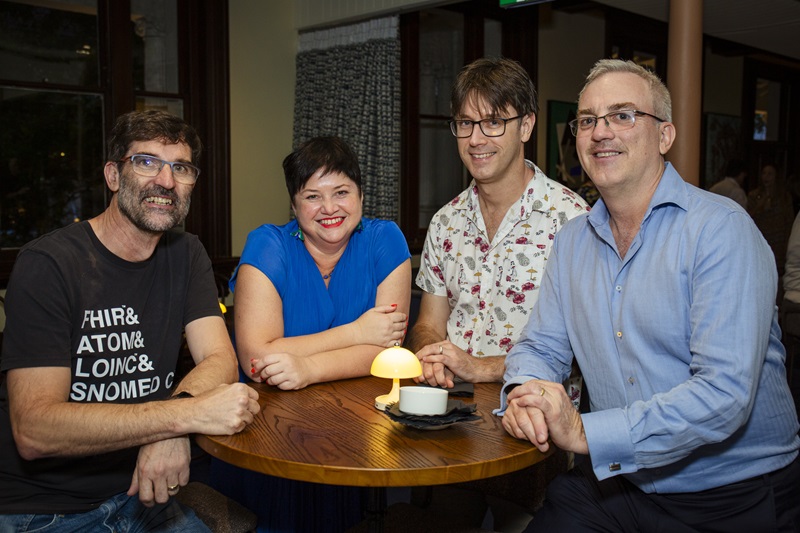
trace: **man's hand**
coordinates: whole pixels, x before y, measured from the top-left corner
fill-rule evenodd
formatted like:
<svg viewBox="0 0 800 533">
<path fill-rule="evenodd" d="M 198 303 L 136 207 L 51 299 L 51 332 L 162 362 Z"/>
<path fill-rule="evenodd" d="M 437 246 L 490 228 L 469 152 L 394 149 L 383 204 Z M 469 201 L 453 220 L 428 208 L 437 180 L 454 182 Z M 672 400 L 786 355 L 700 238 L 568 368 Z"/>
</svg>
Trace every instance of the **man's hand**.
<svg viewBox="0 0 800 533">
<path fill-rule="evenodd" d="M 261 410 L 258 401 L 258 394 L 255 390 L 243 383 L 233 383 L 216 387 L 194 398 L 178 400 L 168 400 L 172 402 L 185 402 L 189 407 L 188 415 L 191 419 L 191 430 L 187 433 L 199 433 L 209 435 L 231 435 L 239 432 L 254 420 L 254 416 Z"/>
<path fill-rule="evenodd" d="M 313 370 L 313 363 L 306 357 L 301 357 L 287 353 L 277 353 L 251 360 L 251 376 L 255 381 L 264 382 L 272 386 L 276 386 L 282 390 L 299 390 L 314 382 L 312 374 Z"/>
<path fill-rule="evenodd" d="M 422 375 L 414 379 L 420 383 L 425 383 L 431 386 L 437 386 L 447 388 L 452 388 L 455 384 L 455 378 L 459 377 L 451 366 L 455 363 L 457 366 L 456 353 L 461 350 L 447 341 L 442 341 L 437 343 L 426 345 L 420 350 L 416 354 L 422 365 L 423 370 Z M 453 348 L 446 353 L 444 350 L 446 344 Z"/>
<path fill-rule="evenodd" d="M 588 444 L 586 440 L 581 417 L 561 384 L 539 380 L 531 380 L 513 389 L 507 396 L 508 405 L 502 423 L 507 432 L 516 438 L 530 440 L 542 453 L 549 450 L 548 437 L 557 446 L 563 450 L 581 454 L 588 454 Z"/>
<path fill-rule="evenodd" d="M 189 480 L 189 469 L 191 457 L 189 437 L 178 437 L 140 446 L 136 467 L 133 474 L 131 484 L 127 494 L 131 497 L 138 492 L 140 501 L 147 507 L 152 507 L 155 503 L 162 504 L 167 502 L 170 497 L 175 495 L 180 487 L 186 485 Z M 170 491 L 170 487 L 178 487 Z"/>
<path fill-rule="evenodd" d="M 454 387 L 457 379 L 461 381 L 470 383 L 491 382 L 501 382 L 504 370 L 505 356 L 474 357 L 449 341 L 444 340 L 423 347 L 416 354 L 422 363 L 423 373 L 416 381 L 426 383 L 432 386 L 438 386 L 448 388 Z"/>
</svg>

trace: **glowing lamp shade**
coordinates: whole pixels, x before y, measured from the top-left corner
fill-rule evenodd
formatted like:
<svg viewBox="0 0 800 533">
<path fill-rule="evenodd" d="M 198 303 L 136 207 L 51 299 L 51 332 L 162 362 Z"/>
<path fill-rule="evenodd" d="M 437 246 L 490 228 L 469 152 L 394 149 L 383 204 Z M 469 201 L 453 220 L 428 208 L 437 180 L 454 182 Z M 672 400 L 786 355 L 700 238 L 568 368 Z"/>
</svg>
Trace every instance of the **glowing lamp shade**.
<svg viewBox="0 0 800 533">
<path fill-rule="evenodd" d="M 413 378 L 422 375 L 422 367 L 416 355 L 409 350 L 398 346 L 394 346 L 381 351 L 374 360 L 371 367 L 371 374 L 377 377 L 393 379 L 392 390 L 388 394 L 375 397 L 375 407 L 380 410 L 384 410 L 390 404 L 399 401 L 399 379 Z"/>
</svg>

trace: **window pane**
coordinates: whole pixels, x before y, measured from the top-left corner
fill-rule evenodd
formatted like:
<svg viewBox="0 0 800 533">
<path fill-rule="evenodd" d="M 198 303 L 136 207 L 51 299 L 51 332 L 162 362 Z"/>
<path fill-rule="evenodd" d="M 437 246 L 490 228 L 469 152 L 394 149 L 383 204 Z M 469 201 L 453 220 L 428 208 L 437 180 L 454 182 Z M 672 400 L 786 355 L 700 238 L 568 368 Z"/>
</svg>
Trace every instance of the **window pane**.
<svg viewBox="0 0 800 533">
<path fill-rule="evenodd" d="M 484 57 L 502 57 L 502 24 L 499 20 L 487 19 L 484 22 Z"/>
<path fill-rule="evenodd" d="M 754 140 L 760 140 L 777 141 L 780 137 L 780 113 L 781 83 L 759 78 L 756 83 L 756 96 L 754 124 Z"/>
<path fill-rule="evenodd" d="M 98 95 L 17 89 L 0 87 L 0 167 L 0 248 L 17 247 L 38 236 L 75 221 L 86 219 L 99 213 L 105 207 L 102 168 L 104 162 L 102 108 L 102 97 Z"/>
<path fill-rule="evenodd" d="M 438 9 L 421 11 L 419 31 L 420 35 L 419 57 L 420 73 L 420 113 L 449 116 L 449 104 L 450 90 L 457 74 L 463 64 L 464 44 L 463 15 L 454 12 Z"/>
<path fill-rule="evenodd" d="M 136 97 L 136 110 L 146 110 L 155 109 L 167 112 L 178 117 L 183 118 L 183 100 L 175 98 L 142 97 L 141 97 Z"/>
<path fill-rule="evenodd" d="M 443 120 L 422 119 L 420 125 L 420 146 L 419 227 L 424 229 L 428 227 L 433 216 L 440 208 L 458 195 L 466 186 L 467 175 L 457 151 L 456 139 L 452 134 L 447 124 Z"/>
<path fill-rule="evenodd" d="M 98 50 L 98 29 L 96 0 L 62 0 L 57 3 L 53 2 L 41 3 L 30 2 L 0 1 L 0 78 L 26 82 L 37 82 L 82 86 L 99 87 Z"/>
<path fill-rule="evenodd" d="M 433 9 L 420 12 L 420 47 L 419 51 L 420 79 L 420 94 L 419 177 L 419 228 L 427 228 L 432 217 L 438 209 L 451 200 L 466 186 L 463 166 L 458 154 L 456 142 L 446 122 L 450 117 L 449 101 L 451 88 L 456 76 L 463 64 L 464 44 L 463 15 L 447 10 Z"/>
<path fill-rule="evenodd" d="M 133 24 L 133 62 L 134 90 L 139 91 L 169 93 L 177 93 L 179 89 L 178 80 L 177 6 L 175 0 L 131 0 L 131 16 Z"/>
</svg>

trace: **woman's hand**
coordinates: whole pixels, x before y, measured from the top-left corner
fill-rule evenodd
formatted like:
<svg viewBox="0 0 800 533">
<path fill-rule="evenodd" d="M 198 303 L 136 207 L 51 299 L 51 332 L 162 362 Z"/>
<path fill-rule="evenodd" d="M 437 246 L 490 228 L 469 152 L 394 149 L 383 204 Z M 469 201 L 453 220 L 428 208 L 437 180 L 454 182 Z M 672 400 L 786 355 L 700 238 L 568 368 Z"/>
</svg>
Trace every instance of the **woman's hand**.
<svg viewBox="0 0 800 533">
<path fill-rule="evenodd" d="M 402 343 L 406 333 L 408 319 L 408 315 L 396 311 L 397 304 L 377 306 L 363 313 L 353 324 L 356 337 L 354 344 L 368 344 L 389 347 Z"/>
<path fill-rule="evenodd" d="M 312 363 L 308 358 L 296 356 L 288 353 L 276 353 L 257 359 L 252 359 L 250 375 L 254 381 L 276 386 L 282 390 L 299 390 L 315 382 L 312 375 L 313 367 Z"/>
</svg>

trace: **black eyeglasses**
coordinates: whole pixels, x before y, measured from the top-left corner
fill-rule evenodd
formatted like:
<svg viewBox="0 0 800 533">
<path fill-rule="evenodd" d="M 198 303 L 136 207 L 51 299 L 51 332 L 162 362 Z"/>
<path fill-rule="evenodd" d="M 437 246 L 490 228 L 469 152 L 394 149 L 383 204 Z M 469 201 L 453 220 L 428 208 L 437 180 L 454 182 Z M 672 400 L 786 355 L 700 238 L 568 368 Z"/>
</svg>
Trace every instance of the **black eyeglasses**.
<svg viewBox="0 0 800 533">
<path fill-rule="evenodd" d="M 520 119 L 526 115 L 520 115 L 509 118 L 489 118 L 477 121 L 462 119 L 452 120 L 448 121 L 452 134 L 458 138 L 466 138 L 471 136 L 473 132 L 475 124 L 478 124 L 481 131 L 486 137 L 498 137 L 504 135 L 506 128 L 506 123 L 513 120 Z"/>
<path fill-rule="evenodd" d="M 175 181 L 185 184 L 195 184 L 200 173 L 200 169 L 193 165 L 185 162 L 175 161 L 167 161 L 145 154 L 135 154 L 118 161 L 122 163 L 130 161 L 134 172 L 142 176 L 149 177 L 156 177 L 165 165 L 169 165 L 171 169 Z"/>
<path fill-rule="evenodd" d="M 660 122 L 666 122 L 665 120 L 648 113 L 636 110 L 622 110 L 609 113 L 602 116 L 581 116 L 569 122 L 571 132 L 576 136 L 593 131 L 600 119 L 604 120 L 607 127 L 613 131 L 622 131 L 632 128 L 635 124 L 636 120 L 636 116 L 645 116 L 650 117 Z"/>
</svg>

